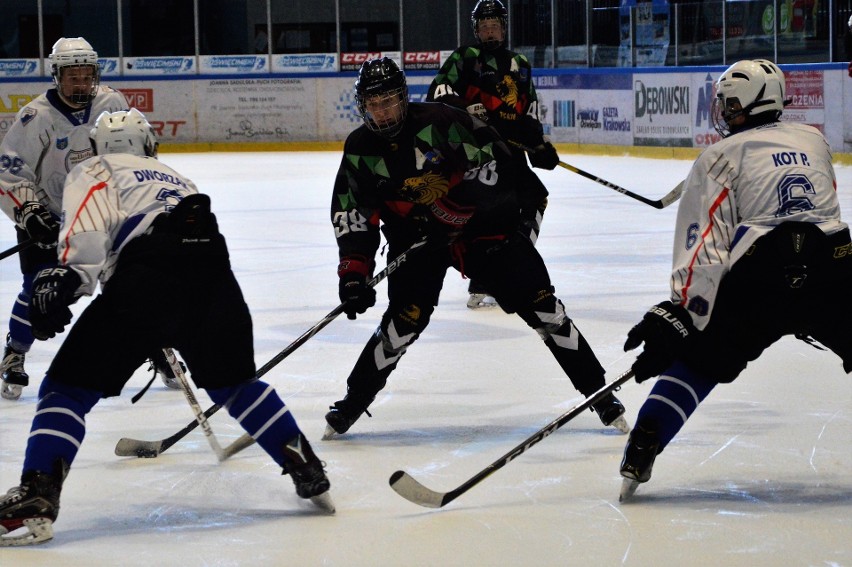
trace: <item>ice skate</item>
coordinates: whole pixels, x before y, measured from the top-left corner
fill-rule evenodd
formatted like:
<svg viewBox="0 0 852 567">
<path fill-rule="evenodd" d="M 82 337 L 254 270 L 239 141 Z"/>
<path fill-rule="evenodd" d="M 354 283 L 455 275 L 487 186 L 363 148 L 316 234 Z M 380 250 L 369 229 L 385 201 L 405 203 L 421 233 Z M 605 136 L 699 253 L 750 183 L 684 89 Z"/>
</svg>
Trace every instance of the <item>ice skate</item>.
<svg viewBox="0 0 852 567">
<path fill-rule="evenodd" d="M 294 482 L 297 495 L 302 498 L 311 500 L 317 507 L 330 514 L 335 513 L 335 507 L 329 493 L 330 483 L 323 469 L 323 464 L 315 455 L 309 443 L 303 434 L 299 434 L 285 445 L 283 449 L 285 460 L 285 465 L 282 474 L 289 474 Z"/>
<path fill-rule="evenodd" d="M 327 424 L 322 440 L 329 440 L 334 438 L 347 432 L 350 428 L 360 417 L 365 412 L 369 417 L 370 415 L 366 408 L 369 404 L 354 403 L 347 395 L 344 399 L 334 403 L 325 417 Z"/>
<path fill-rule="evenodd" d="M 608 394 L 599 401 L 592 404 L 592 408 L 598 415 L 602 423 L 607 426 L 611 426 L 624 434 L 630 433 L 630 427 L 627 421 L 624 417 L 625 409 L 622 403 L 613 394 Z"/>
<path fill-rule="evenodd" d="M 30 378 L 24 369 L 25 353 L 13 349 L 9 343 L 9 337 L 7 334 L 7 339 L 4 351 L 2 362 L 0 362 L 0 371 L 2 371 L 2 387 L 0 387 L 0 396 L 5 399 L 12 400 L 16 400 L 20 398 L 23 387 L 27 386 Z"/>
<path fill-rule="evenodd" d="M 181 389 L 180 383 L 171 368 L 163 352 L 159 350 L 151 357 L 149 370 L 154 370 L 155 376 L 159 376 L 166 387 L 177 390 Z M 179 361 L 181 369 L 185 374 L 186 368 L 184 363 Z"/>
<path fill-rule="evenodd" d="M 67 470 L 62 465 L 61 472 L 50 474 L 34 471 L 23 472 L 20 486 L 10 489 L 4 497 L 0 499 L 0 547 L 33 545 L 47 541 L 53 538 L 52 526 L 58 516 L 61 485 Z"/>
<path fill-rule="evenodd" d="M 646 482 L 650 479 L 654 462 L 657 455 L 660 443 L 655 431 L 646 425 L 638 424 L 632 432 L 625 448 L 624 455 L 621 465 L 620 474 L 624 478 L 620 494 L 619 500 L 623 502 L 632 497 L 639 485 Z"/>
<path fill-rule="evenodd" d="M 467 302 L 467 307 L 471 309 L 488 309 L 498 307 L 498 304 L 496 299 L 490 295 L 485 293 L 471 293 Z"/>
</svg>

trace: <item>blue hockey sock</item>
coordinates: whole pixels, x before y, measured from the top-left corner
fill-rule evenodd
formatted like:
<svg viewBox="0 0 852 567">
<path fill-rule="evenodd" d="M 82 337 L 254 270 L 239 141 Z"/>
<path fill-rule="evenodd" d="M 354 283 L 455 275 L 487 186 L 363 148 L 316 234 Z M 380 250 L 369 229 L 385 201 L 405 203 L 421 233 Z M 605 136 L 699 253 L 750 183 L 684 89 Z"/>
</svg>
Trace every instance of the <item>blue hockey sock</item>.
<svg viewBox="0 0 852 567">
<path fill-rule="evenodd" d="M 25 353 L 29 351 L 34 341 L 28 314 L 30 299 L 30 291 L 35 274 L 29 273 L 24 275 L 22 288 L 17 297 L 13 306 L 9 322 L 9 343 L 12 348 L 18 352 Z"/>
<path fill-rule="evenodd" d="M 210 397 L 214 402 L 225 406 L 232 417 L 237 420 L 240 424 L 275 461 L 284 468 L 283 446 L 300 433 L 298 425 L 286 406 L 272 386 L 262 381 L 256 381 L 244 385 L 207 391 Z"/>
<path fill-rule="evenodd" d="M 660 443 L 659 452 L 673 439 L 699 405 L 717 384 L 699 375 L 681 363 L 677 362 L 660 376 L 639 411 L 636 421 L 637 426 L 648 424 L 657 431 Z"/>
<path fill-rule="evenodd" d="M 70 467 L 85 437 L 85 416 L 101 397 L 100 393 L 92 390 L 73 387 L 55 382 L 45 377 L 40 387 L 39 398 L 28 439 L 23 468 L 24 471 L 33 470 L 50 473 L 57 459 L 61 457 Z"/>
</svg>

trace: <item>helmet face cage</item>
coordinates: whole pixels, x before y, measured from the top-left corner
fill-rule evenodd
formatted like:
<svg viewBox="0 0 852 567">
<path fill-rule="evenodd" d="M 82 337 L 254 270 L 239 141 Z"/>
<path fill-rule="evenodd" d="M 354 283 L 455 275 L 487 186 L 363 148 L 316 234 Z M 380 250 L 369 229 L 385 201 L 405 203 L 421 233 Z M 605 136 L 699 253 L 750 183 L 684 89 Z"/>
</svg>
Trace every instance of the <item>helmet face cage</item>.
<svg viewBox="0 0 852 567">
<path fill-rule="evenodd" d="M 100 69 L 98 63 L 98 56 L 90 44 L 81 37 L 76 38 L 61 38 L 55 43 L 49 56 L 51 73 L 58 93 L 61 99 L 67 104 L 78 107 L 87 106 L 96 96 L 100 80 Z M 63 86 L 63 76 L 68 69 L 81 68 L 90 68 L 92 72 L 90 80 L 81 88 L 73 88 L 71 94 L 65 94 Z"/>
<path fill-rule="evenodd" d="M 127 111 L 120 111 L 112 113 L 105 111 L 98 118 L 90 133 L 90 137 L 95 154 L 102 155 L 120 153 L 132 154 L 142 157 L 148 156 L 156 158 L 158 145 L 155 132 L 143 114 L 134 107 Z"/>
<path fill-rule="evenodd" d="M 355 96 L 358 113 L 368 128 L 372 131 L 386 138 L 393 138 L 402 130 L 407 113 L 408 99 L 408 89 L 404 74 L 393 60 L 383 56 L 383 58 L 365 61 L 360 68 L 358 78 L 355 84 Z M 371 111 L 368 106 L 378 105 L 381 115 L 377 116 L 375 111 Z"/>
<path fill-rule="evenodd" d="M 500 0 L 479 0 L 471 14 L 471 23 L 474 36 L 482 45 L 485 49 L 495 49 L 503 44 L 508 27 L 508 12 Z M 488 19 L 497 19 L 503 27 L 504 37 L 503 41 L 490 40 L 482 42 L 479 38 L 479 25 L 480 21 Z"/>
<path fill-rule="evenodd" d="M 715 85 L 716 95 L 711 108 L 711 118 L 715 128 L 724 138 L 748 126 L 749 118 L 766 113 L 773 113 L 773 116 L 759 116 L 764 123 L 770 119 L 778 119 L 783 111 L 785 92 L 785 81 L 783 73 L 778 66 L 769 61 L 760 59 L 755 61 L 747 60 L 737 62 L 722 73 Z M 745 117 L 745 122 L 733 123 L 740 117 Z"/>
</svg>

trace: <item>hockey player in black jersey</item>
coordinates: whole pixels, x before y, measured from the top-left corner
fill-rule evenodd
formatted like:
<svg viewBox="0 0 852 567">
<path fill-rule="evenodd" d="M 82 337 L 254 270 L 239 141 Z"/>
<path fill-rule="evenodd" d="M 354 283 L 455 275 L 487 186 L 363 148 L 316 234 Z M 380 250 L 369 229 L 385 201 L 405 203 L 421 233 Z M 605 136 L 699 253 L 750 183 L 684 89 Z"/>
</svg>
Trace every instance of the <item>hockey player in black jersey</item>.
<svg viewBox="0 0 852 567">
<path fill-rule="evenodd" d="M 170 345 L 180 348 L 194 381 L 216 403 L 223 406 L 291 478 L 299 496 L 333 512 L 324 468 L 275 389 L 255 376 L 251 316 L 230 266 L 227 247 L 210 207 L 210 200 L 189 180 L 155 159 L 157 145 L 153 129 L 137 109 L 101 114 L 92 133 L 96 156 L 78 165 L 68 176 L 63 194 L 58 266 L 44 269 L 35 278 L 29 314 L 35 338 L 43 340 L 62 332 L 73 316 L 68 306 L 84 295 L 92 295 L 100 280 L 102 292 L 87 306 L 69 332 L 42 380 L 37 407 L 27 444 L 20 484 L 0 499 L 0 546 L 37 544 L 53 537 L 52 525 L 58 516 L 61 487 L 87 432 L 85 417 L 101 398 L 119 395 L 128 379 L 151 351 Z M 144 180 L 139 171 L 154 172 Z"/>
<path fill-rule="evenodd" d="M 506 312 L 515 313 L 536 330 L 577 389 L 587 397 L 605 384 L 603 368 L 555 295 L 546 266 L 530 240 L 527 211 L 540 205 L 543 196 L 537 187 L 524 184 L 503 140 L 484 122 L 459 109 L 436 103 L 409 103 L 405 75 L 391 59 L 383 58 L 364 62 L 355 85 L 356 102 L 364 124 L 348 136 L 333 192 L 331 215 L 339 250 L 339 293 L 350 320 L 375 304 L 376 291 L 366 283 L 374 270 L 381 229 L 389 244 L 389 258 L 393 258 L 424 237 L 428 243 L 388 277 L 389 305 L 348 378 L 346 397 L 333 405 L 327 416 L 327 436 L 345 433 L 368 408 L 407 349 L 426 328 L 438 300 L 447 269 L 451 266 L 485 284 Z M 628 431 L 622 404 L 611 394 L 593 406 L 603 423 Z"/>
<path fill-rule="evenodd" d="M 527 58 L 506 48 L 505 44 L 508 22 L 508 12 L 500 0 L 479 0 L 471 14 L 471 24 L 478 43 L 459 47 L 445 61 L 429 88 L 426 100 L 449 104 L 468 111 L 489 124 L 506 140 L 521 184 L 532 186 L 542 197 L 538 204 L 524 211 L 526 224 L 531 228 L 530 238 L 535 243 L 547 203 L 547 191 L 538 177 L 529 167 L 524 150 L 511 142 L 533 149 L 529 154 L 530 163 L 535 167 L 551 170 L 558 166 L 559 158 L 553 145 L 544 137 L 542 124 L 539 119 L 539 105 L 532 77 L 532 68 Z M 474 309 L 495 305 L 493 298 L 479 281 L 470 279 L 468 307 Z"/>
</svg>

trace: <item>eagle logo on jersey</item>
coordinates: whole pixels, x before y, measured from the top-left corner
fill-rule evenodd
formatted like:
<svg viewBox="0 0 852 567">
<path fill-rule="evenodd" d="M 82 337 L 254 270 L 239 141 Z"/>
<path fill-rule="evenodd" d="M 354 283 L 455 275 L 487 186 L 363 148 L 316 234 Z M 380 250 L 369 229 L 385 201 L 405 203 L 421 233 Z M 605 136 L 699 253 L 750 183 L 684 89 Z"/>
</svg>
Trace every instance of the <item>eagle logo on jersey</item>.
<svg viewBox="0 0 852 567">
<path fill-rule="evenodd" d="M 431 204 L 448 193 L 449 189 L 449 182 L 441 176 L 437 174 L 426 172 L 422 176 L 409 178 L 405 180 L 400 192 L 406 200 L 420 204 Z"/>
<path fill-rule="evenodd" d="M 502 80 L 495 85 L 498 94 L 503 102 L 510 106 L 514 106 L 518 101 L 518 89 L 517 84 L 511 75 L 505 75 Z"/>
</svg>

